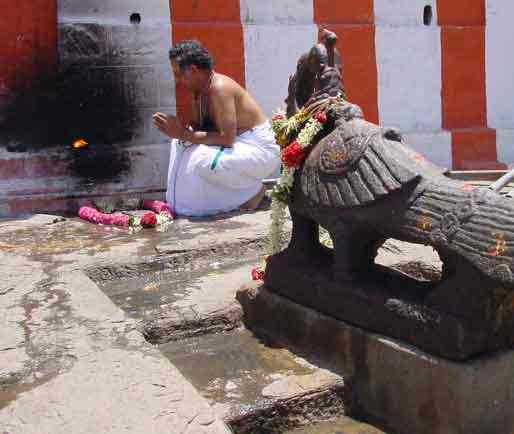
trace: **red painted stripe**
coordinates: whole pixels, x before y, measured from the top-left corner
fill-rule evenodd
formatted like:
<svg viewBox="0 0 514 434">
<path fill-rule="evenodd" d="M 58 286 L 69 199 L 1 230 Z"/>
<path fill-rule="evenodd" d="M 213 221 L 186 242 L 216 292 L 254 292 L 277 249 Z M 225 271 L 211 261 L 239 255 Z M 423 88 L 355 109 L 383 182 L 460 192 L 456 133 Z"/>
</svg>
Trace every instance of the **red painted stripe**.
<svg viewBox="0 0 514 434">
<path fill-rule="evenodd" d="M 337 46 L 342 56 L 344 69 L 343 74 L 343 79 L 346 90 L 348 100 L 357 104 L 361 107 L 367 120 L 375 123 L 379 123 L 378 101 L 378 75 L 376 63 L 375 40 L 375 26 L 369 25 L 348 26 L 331 24 L 326 27 L 338 34 L 339 40 Z"/>
<path fill-rule="evenodd" d="M 472 130 L 454 130 L 452 133 L 452 151 L 453 165 L 454 169 L 465 170 L 495 170 L 506 169 L 507 166 L 497 161 L 496 132 L 494 129 L 474 129 Z"/>
<path fill-rule="evenodd" d="M 63 176 L 70 173 L 69 162 L 64 160 L 58 160 L 49 156 L 42 155 L 32 156 L 32 157 L 16 159 L 0 159 L 0 180 L 10 180 L 30 178 L 42 178 L 54 176 Z"/>
<path fill-rule="evenodd" d="M 171 0 L 170 4 L 172 20 L 174 22 L 182 22 L 186 21 L 193 22 L 205 21 L 214 23 L 217 22 L 227 22 L 240 23 L 240 5 L 239 0 Z"/>
<path fill-rule="evenodd" d="M 437 0 L 437 12 L 439 25 L 444 26 L 481 26 L 485 25 L 485 0 Z"/>
<path fill-rule="evenodd" d="M 485 32 L 486 19 L 485 0 L 461 0 L 443 1 L 439 0 L 438 5 L 438 21 L 441 28 L 442 68 L 442 110 L 443 128 L 452 130 L 452 146 L 453 168 L 458 169 L 494 169 L 506 167 L 497 161 L 496 131 L 487 128 L 487 118 Z"/>
<path fill-rule="evenodd" d="M 325 0 L 314 0 L 314 20 L 316 23 L 337 24 L 374 24 L 374 4 L 373 0 L 347 0 L 343 1 Z"/>
<path fill-rule="evenodd" d="M 2 4 L 2 12 L 0 16 L 0 26 L 3 30 L 0 42 L 0 94 L 8 90 L 12 92 L 25 90 L 32 87 L 36 83 L 37 79 L 52 73 L 56 70 L 57 60 L 57 9 L 56 0 L 4 0 Z"/>
<path fill-rule="evenodd" d="M 462 128 L 486 127 L 486 90 L 485 67 L 485 27 L 442 27 L 441 32 L 442 54 L 442 80 L 443 128 L 447 129 Z"/>
<path fill-rule="evenodd" d="M 350 0 L 343 2 L 334 2 L 330 0 L 314 0 L 314 19 L 317 24 L 325 26 L 336 33 L 339 38 L 337 46 L 343 59 L 344 71 L 343 79 L 349 100 L 361 106 L 367 119 L 372 122 L 379 123 L 378 98 L 378 76 L 375 43 L 374 9 L 373 0 Z"/>
<path fill-rule="evenodd" d="M 172 22 L 172 39 L 174 43 L 184 39 L 197 39 L 210 51 L 214 58 L 216 71 L 228 75 L 245 87 L 245 59 L 243 30 L 240 18 L 240 11 L 239 0 L 199 0 L 193 1 L 171 0 Z M 190 119 L 191 98 L 187 91 L 177 86 L 176 92 L 177 100 L 177 110 L 182 119 Z"/>
</svg>

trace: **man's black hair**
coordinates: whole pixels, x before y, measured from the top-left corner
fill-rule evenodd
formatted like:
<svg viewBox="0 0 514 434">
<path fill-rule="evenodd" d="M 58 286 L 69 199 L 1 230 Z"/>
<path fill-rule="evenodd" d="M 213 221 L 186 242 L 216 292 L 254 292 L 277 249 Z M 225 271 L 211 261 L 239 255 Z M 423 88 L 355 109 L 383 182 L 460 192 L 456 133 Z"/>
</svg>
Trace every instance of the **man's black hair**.
<svg viewBox="0 0 514 434">
<path fill-rule="evenodd" d="M 207 49 L 201 45 L 200 41 L 194 40 L 183 40 L 174 45 L 169 52 L 169 58 L 176 61 L 180 69 L 183 70 L 189 66 L 194 65 L 201 69 L 208 70 L 212 70 L 213 66 L 213 60 L 211 55 Z"/>
</svg>

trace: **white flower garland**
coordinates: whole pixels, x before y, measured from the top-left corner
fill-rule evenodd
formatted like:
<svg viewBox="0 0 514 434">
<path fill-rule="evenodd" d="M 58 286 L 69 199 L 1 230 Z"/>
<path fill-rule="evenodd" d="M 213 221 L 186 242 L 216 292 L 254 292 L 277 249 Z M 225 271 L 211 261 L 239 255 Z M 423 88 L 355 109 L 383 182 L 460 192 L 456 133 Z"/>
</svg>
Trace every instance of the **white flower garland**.
<svg viewBox="0 0 514 434">
<path fill-rule="evenodd" d="M 283 164 L 280 178 L 270 194 L 272 200 L 271 207 L 271 212 L 270 249 L 270 254 L 278 253 L 281 249 L 281 242 L 283 227 L 286 217 L 286 213 L 285 209 L 289 201 L 293 186 L 296 167 L 287 166 Z M 310 147 L 314 138 L 323 128 L 323 123 L 318 120 L 314 115 L 307 120 L 304 127 L 299 132 L 295 140 L 303 151 Z M 283 113 L 278 113 L 272 121 L 272 128 L 276 136 L 290 137 L 300 127 L 302 123 L 298 118 L 298 116 L 294 116 L 288 120 Z M 282 146 L 282 151 L 288 146 Z"/>
</svg>

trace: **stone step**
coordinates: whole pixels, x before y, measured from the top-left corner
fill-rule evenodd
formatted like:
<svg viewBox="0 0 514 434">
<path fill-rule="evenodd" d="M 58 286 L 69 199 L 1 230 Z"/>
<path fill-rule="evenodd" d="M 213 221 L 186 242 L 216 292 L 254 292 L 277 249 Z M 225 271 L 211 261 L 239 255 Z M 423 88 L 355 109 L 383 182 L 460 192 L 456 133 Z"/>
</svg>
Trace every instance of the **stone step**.
<svg viewBox="0 0 514 434">
<path fill-rule="evenodd" d="M 271 434 L 281 432 L 285 429 L 303 424 L 331 418 L 344 413 L 350 393 L 341 376 L 326 369 L 322 369 L 286 349 L 268 346 L 244 328 L 227 333 L 211 334 L 168 343 L 160 346 L 161 351 L 213 406 L 217 415 L 224 419 L 238 434 L 264 432 Z M 286 409 L 277 415 L 277 408 Z"/>
<path fill-rule="evenodd" d="M 74 213 L 79 205 L 92 198 L 127 197 L 164 198 L 169 150 L 169 144 L 163 143 L 140 146 L 109 146 L 99 147 L 91 146 L 85 149 L 73 150 L 68 147 L 46 149 L 45 152 L 9 152 L 0 149 L 0 217 L 15 217 L 38 212 L 67 213 Z"/>
<path fill-rule="evenodd" d="M 99 192 L 78 191 L 46 193 L 25 195 L 12 195 L 9 197 L 0 198 L 0 218 L 5 217 L 20 217 L 42 212 L 49 212 L 61 215 L 76 215 L 79 208 L 83 205 L 91 202 L 91 200 L 113 200 L 117 199 L 124 200 L 135 199 L 143 197 L 147 199 L 165 200 L 164 196 L 165 190 L 159 187 L 147 187 L 149 188 L 116 190 L 110 192 L 106 188 L 103 193 Z"/>
<path fill-rule="evenodd" d="M 351 375 L 352 391 L 355 397 L 355 403 L 349 415 L 358 414 L 369 420 L 379 421 L 393 432 L 423 434 L 443 434 L 456 433 L 479 434 L 487 433 L 502 434 L 514 427 L 512 408 L 514 382 L 511 374 L 514 358 L 514 351 L 505 351 L 482 356 L 465 362 L 456 362 L 434 356 L 404 342 L 371 332 L 325 315 L 280 296 L 263 286 L 255 286 L 238 292 L 238 298 L 243 305 L 245 326 L 264 338 L 271 336 L 296 351 L 317 354 L 328 363 Z"/>
<path fill-rule="evenodd" d="M 236 433 L 279 433 L 298 426 L 331 419 L 344 414 L 352 393 L 340 374 L 317 366 L 316 361 L 293 353 L 286 349 L 267 345 L 241 326 L 241 307 L 235 300 L 236 291 L 250 280 L 250 269 L 262 261 L 263 248 L 250 251 L 245 255 L 226 255 L 216 261 L 204 261 L 199 268 L 187 271 L 148 272 L 131 279 L 114 279 L 101 281 L 100 286 L 109 297 L 131 317 L 145 319 L 141 325 L 144 335 L 154 343 L 165 342 L 158 347 L 163 353 L 211 404 L 217 415 L 225 420 Z M 233 313 L 229 319 L 227 312 Z M 220 232 L 220 241 L 224 238 Z"/>
<path fill-rule="evenodd" d="M 386 433 L 371 425 L 359 422 L 348 417 L 340 417 L 335 420 L 312 425 L 307 427 L 302 427 L 283 434 L 386 434 Z"/>
</svg>

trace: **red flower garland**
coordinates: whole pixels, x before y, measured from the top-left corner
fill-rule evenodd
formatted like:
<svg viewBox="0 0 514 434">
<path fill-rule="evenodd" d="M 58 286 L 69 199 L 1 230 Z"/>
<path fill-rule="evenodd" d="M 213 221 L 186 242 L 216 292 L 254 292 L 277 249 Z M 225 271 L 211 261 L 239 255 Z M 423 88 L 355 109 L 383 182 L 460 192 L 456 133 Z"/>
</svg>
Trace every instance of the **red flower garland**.
<svg viewBox="0 0 514 434">
<path fill-rule="evenodd" d="M 123 227 L 127 227 L 131 225 L 131 216 L 123 214 L 109 214 L 101 212 L 91 206 L 84 206 L 79 209 L 78 216 L 84 220 L 95 224 L 112 225 Z M 141 227 L 150 228 L 157 226 L 157 218 L 156 213 L 166 215 L 170 220 L 174 218 L 173 210 L 164 202 L 156 200 L 144 200 L 142 204 L 142 208 L 152 210 L 144 214 L 140 221 Z"/>
<path fill-rule="evenodd" d="M 306 156 L 306 152 L 300 145 L 297 141 L 293 141 L 290 145 L 283 149 L 281 156 L 282 163 L 286 166 L 295 168 L 299 167 L 299 166 Z"/>
<path fill-rule="evenodd" d="M 255 268 L 252 268 L 251 273 L 252 280 L 263 280 L 264 278 L 264 272 L 261 268 L 257 267 L 253 267 Z"/>
<path fill-rule="evenodd" d="M 145 228 L 151 228 L 156 226 L 157 222 L 157 218 L 154 212 L 148 212 L 143 215 L 143 216 L 140 221 L 141 226 Z"/>
<path fill-rule="evenodd" d="M 94 208 L 89 206 L 84 206 L 79 209 L 78 215 L 81 219 L 97 224 L 112 225 L 124 227 L 129 227 L 129 216 L 124 214 L 110 214 L 102 213 Z"/>
<path fill-rule="evenodd" d="M 318 112 L 313 116 L 314 118 L 315 119 L 322 124 L 326 123 L 327 121 L 327 116 L 325 112 L 321 111 L 319 112 Z"/>
<path fill-rule="evenodd" d="M 275 115 L 271 118 L 272 121 L 276 121 L 286 119 L 286 116 L 283 114 L 279 113 Z"/>
<path fill-rule="evenodd" d="M 174 214 L 171 208 L 165 203 L 161 201 L 155 200 L 143 200 L 142 208 L 145 209 L 153 211 L 158 214 L 166 214 L 170 219 L 174 219 Z"/>
</svg>

